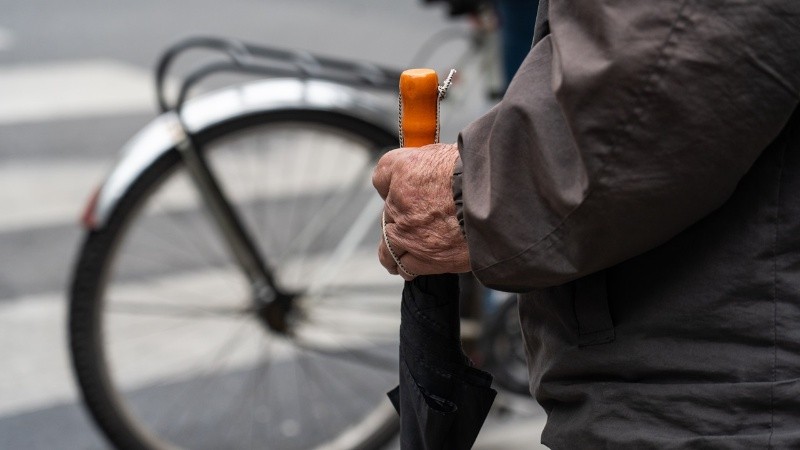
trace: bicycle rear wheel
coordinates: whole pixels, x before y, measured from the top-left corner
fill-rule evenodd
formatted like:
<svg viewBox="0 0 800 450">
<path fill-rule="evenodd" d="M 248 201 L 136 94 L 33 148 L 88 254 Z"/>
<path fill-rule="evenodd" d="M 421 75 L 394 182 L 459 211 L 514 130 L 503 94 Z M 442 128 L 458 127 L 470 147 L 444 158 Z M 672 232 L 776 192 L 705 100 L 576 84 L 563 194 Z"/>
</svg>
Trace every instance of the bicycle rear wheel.
<svg viewBox="0 0 800 450">
<path fill-rule="evenodd" d="M 371 169 L 383 149 L 394 144 L 394 136 L 353 118 L 326 112 L 292 111 L 237 118 L 197 135 L 198 146 L 268 263 L 280 291 L 293 293 L 292 308 L 281 318 L 287 329 L 277 331 L 255 303 L 250 287 L 207 214 L 177 151 L 170 151 L 152 165 L 126 193 L 103 228 L 89 233 L 82 247 L 71 288 L 69 327 L 73 364 L 87 407 L 110 441 L 119 448 L 161 449 L 172 448 L 368 449 L 378 447 L 397 432 L 397 417 L 384 395 L 396 382 L 400 284 L 386 275 L 375 261 L 380 208 L 370 185 Z"/>
</svg>

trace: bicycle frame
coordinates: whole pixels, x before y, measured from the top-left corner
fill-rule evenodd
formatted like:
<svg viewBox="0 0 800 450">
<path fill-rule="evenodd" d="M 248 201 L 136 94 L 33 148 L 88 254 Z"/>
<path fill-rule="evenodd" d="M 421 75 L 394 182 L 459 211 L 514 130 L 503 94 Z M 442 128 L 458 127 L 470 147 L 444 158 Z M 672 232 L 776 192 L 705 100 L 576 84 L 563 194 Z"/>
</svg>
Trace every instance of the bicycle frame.
<svg viewBox="0 0 800 450">
<path fill-rule="evenodd" d="M 159 106 L 165 111 L 125 145 L 120 161 L 93 197 L 84 215 L 84 224 L 91 230 L 102 229 L 111 212 L 131 185 L 149 166 L 169 152 L 178 152 L 231 253 L 250 281 L 256 300 L 265 303 L 287 303 L 288 294 L 275 291 L 269 264 L 257 250 L 252 237 L 231 205 L 193 137 L 198 132 L 222 123 L 225 119 L 278 111 L 327 111 L 353 117 L 372 124 L 390 134 L 396 133 L 396 98 L 393 92 L 397 85 L 392 80 L 393 72 L 374 66 L 316 57 L 306 54 L 256 47 L 232 41 L 208 38 L 196 38 L 178 44 L 166 52 L 159 63 L 156 76 Z M 203 65 L 183 80 L 175 106 L 169 106 L 164 93 L 165 80 L 171 63 L 183 51 L 197 47 L 224 51 L 233 61 Z M 186 97 L 190 88 L 212 75 L 222 72 L 239 72 L 258 75 L 277 74 L 293 78 L 266 79 L 231 87 L 187 101 Z M 263 58 L 256 63 L 249 60 L 256 57 Z M 275 328 L 283 328 L 277 322 Z"/>
<path fill-rule="evenodd" d="M 167 112 L 154 119 L 124 145 L 120 158 L 95 194 L 84 215 L 84 225 L 90 230 L 99 230 L 103 228 L 115 206 L 137 177 L 159 158 L 172 151 L 191 134 L 220 124 L 228 117 L 277 111 L 308 110 L 330 111 L 357 118 L 396 134 L 396 98 L 383 96 L 330 82 L 316 80 L 272 79 L 229 88 L 188 101 L 182 112 L 183 120 L 179 119 L 175 112 Z"/>
<path fill-rule="evenodd" d="M 391 134 L 397 134 L 396 109 L 396 91 L 399 72 L 366 63 L 351 62 L 315 56 L 307 53 L 261 47 L 227 39 L 201 37 L 187 39 L 171 47 L 164 53 L 157 66 L 155 81 L 158 104 L 163 113 L 147 125 L 123 146 L 120 159 L 112 171 L 95 193 L 84 214 L 84 225 L 91 230 L 102 229 L 115 205 L 137 177 L 154 162 L 167 153 L 175 150 L 199 131 L 218 125 L 228 118 L 259 114 L 273 111 L 312 110 L 333 112 L 362 120 L 386 131 Z M 222 52 L 232 61 L 202 65 L 183 79 L 175 105 L 170 105 L 165 96 L 166 80 L 171 66 L 180 55 L 190 49 L 204 49 Z M 186 101 L 189 90 L 208 77 L 225 72 L 275 77 L 229 87 Z M 192 171 L 199 178 L 207 175 Z"/>
</svg>

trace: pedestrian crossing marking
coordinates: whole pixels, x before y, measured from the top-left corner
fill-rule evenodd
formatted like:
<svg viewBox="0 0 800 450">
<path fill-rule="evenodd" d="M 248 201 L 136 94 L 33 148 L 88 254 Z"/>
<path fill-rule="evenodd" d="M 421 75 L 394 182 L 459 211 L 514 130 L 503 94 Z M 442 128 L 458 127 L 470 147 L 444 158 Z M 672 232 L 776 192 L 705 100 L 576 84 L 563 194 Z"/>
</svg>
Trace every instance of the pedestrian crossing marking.
<svg viewBox="0 0 800 450">
<path fill-rule="evenodd" d="M 153 86 L 149 70 L 113 60 L 72 60 L 20 65 L 0 66 L 0 117 L 0 125 L 19 123 L 99 116 L 111 114 L 125 114 L 155 112 Z M 0 33 L 0 47 L 2 44 L 2 33 Z"/>
<path fill-rule="evenodd" d="M 107 162 L 99 162 L 74 160 L 42 163 L 36 162 L 7 162 L 0 166 L 0 205 L 3 205 L 3 213 L 0 217 L 0 233 L 58 224 L 77 224 L 82 210 L 92 191 L 102 180 L 109 167 Z"/>
</svg>

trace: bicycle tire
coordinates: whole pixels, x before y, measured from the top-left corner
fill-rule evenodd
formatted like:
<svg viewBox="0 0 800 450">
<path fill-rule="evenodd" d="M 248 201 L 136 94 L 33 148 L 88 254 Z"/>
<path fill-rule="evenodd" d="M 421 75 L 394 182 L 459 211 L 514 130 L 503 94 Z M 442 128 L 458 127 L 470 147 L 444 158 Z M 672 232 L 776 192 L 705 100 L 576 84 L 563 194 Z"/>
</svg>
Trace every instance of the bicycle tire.
<svg viewBox="0 0 800 450">
<path fill-rule="evenodd" d="M 484 369 L 492 373 L 497 384 L 500 389 L 524 397 L 530 396 L 527 363 L 518 312 L 518 300 L 516 294 L 506 293 L 494 293 L 503 297 L 498 303 L 497 308 L 486 321 L 485 331 L 481 339 L 483 353 L 486 357 Z"/>
<path fill-rule="evenodd" d="M 213 333 L 201 332 L 202 340 L 186 338 L 199 336 L 190 334 L 143 347 L 147 350 L 158 354 L 154 357 L 140 357 L 132 351 L 130 358 L 134 361 L 128 361 L 115 368 L 116 360 L 130 357 L 123 352 L 109 348 L 117 343 L 109 335 L 132 332 L 142 329 L 139 325 L 143 319 L 130 319 L 126 322 L 112 318 L 120 304 L 112 302 L 111 293 L 130 288 L 129 284 L 140 285 L 155 289 L 165 282 L 159 280 L 151 282 L 149 276 L 164 276 L 165 271 L 158 267 L 152 267 L 145 264 L 132 270 L 131 274 L 120 275 L 127 267 L 128 261 L 120 257 L 132 245 L 127 240 L 138 238 L 139 229 L 147 225 L 157 223 L 164 211 L 153 213 L 150 219 L 149 207 L 166 188 L 183 168 L 182 160 L 177 150 L 173 149 L 154 162 L 132 185 L 109 216 L 107 223 L 101 229 L 87 232 L 73 274 L 70 292 L 69 319 L 69 333 L 72 364 L 84 402 L 94 420 L 109 441 L 118 448 L 157 450 L 180 447 L 197 448 L 244 448 L 249 446 L 237 440 L 240 436 L 239 424 L 233 425 L 233 432 L 226 430 L 226 437 L 217 439 L 222 430 L 203 433 L 206 428 L 220 425 L 199 416 L 202 409 L 215 409 L 221 402 L 210 394 L 208 384 L 214 382 L 217 389 L 224 392 L 223 386 L 243 384 L 257 386 L 259 381 L 264 381 L 264 375 L 252 382 L 253 373 L 279 369 L 270 367 L 270 363 L 280 367 L 288 365 L 287 356 L 276 352 L 272 360 L 259 355 L 255 368 L 249 372 L 245 369 L 241 375 L 234 370 L 219 377 L 198 373 L 190 374 L 206 385 L 203 389 L 196 388 L 203 395 L 208 396 L 202 405 L 198 405 L 194 397 L 189 397 L 183 403 L 175 402 L 183 420 L 184 414 L 197 414 L 196 422 L 181 426 L 175 433 L 169 434 L 162 430 L 152 430 L 163 425 L 164 416 L 158 419 L 144 418 L 143 408 L 151 407 L 146 403 L 154 401 L 152 408 L 159 414 L 165 415 L 167 423 L 175 418 L 156 404 L 166 397 L 175 383 L 175 393 L 180 389 L 188 389 L 189 384 L 180 385 L 187 376 L 181 373 L 182 378 L 172 374 L 164 376 L 164 380 L 156 379 L 160 384 L 156 385 L 151 379 L 137 380 L 138 385 L 129 387 L 118 381 L 118 377 L 125 377 L 147 365 L 147 361 L 157 361 L 165 356 L 158 352 L 168 352 L 169 346 L 176 346 L 175 356 L 184 356 L 192 351 L 179 348 L 188 341 L 198 345 L 213 337 Z M 392 375 L 382 375 L 386 380 L 376 378 L 368 383 L 388 382 L 378 388 L 371 385 L 369 402 L 374 403 L 367 407 L 363 416 L 358 416 L 359 412 L 351 413 L 346 410 L 354 406 L 348 403 L 341 405 L 324 405 L 327 399 L 316 401 L 308 412 L 312 414 L 308 419 L 316 419 L 320 413 L 316 408 L 318 402 L 323 409 L 329 406 L 339 406 L 335 412 L 342 422 L 353 420 L 352 424 L 339 425 L 340 429 L 334 429 L 330 437 L 320 438 L 296 435 L 300 432 L 322 433 L 322 424 L 297 423 L 301 418 L 272 424 L 289 437 L 279 439 L 274 436 L 273 429 L 261 419 L 269 416 L 275 411 L 264 409 L 267 402 L 258 400 L 256 395 L 248 395 L 244 391 L 242 397 L 237 397 L 240 401 L 254 404 L 248 416 L 241 423 L 249 422 L 249 433 L 250 447 L 267 448 L 309 448 L 352 449 L 365 450 L 378 448 L 398 433 L 399 424 L 396 415 L 389 405 L 387 410 L 384 393 L 379 390 L 392 388 L 396 374 L 395 367 L 389 364 L 379 370 L 383 371 L 388 368 Z M 301 111 L 293 110 L 258 114 L 232 118 L 217 126 L 197 133 L 196 138 L 199 150 L 212 156 L 232 145 L 227 140 L 234 142 L 240 137 L 255 132 L 295 129 L 301 134 L 307 129 L 338 136 L 347 138 L 344 143 L 351 142 L 362 143 L 361 153 L 366 152 L 371 164 L 383 150 L 394 145 L 396 137 L 387 131 L 358 119 L 336 113 L 320 111 Z M 334 352 L 330 349 L 310 348 L 308 342 L 299 343 L 301 338 L 296 337 L 298 350 L 295 354 L 294 369 L 294 381 L 289 377 L 281 378 L 286 382 L 276 390 L 270 391 L 269 395 L 279 396 L 275 410 L 295 411 L 283 404 L 285 399 L 281 389 L 294 383 L 296 394 L 300 396 L 302 387 L 307 387 L 309 391 L 317 390 L 316 396 L 334 395 L 314 383 L 342 381 L 332 379 L 344 373 L 343 365 L 350 363 L 342 352 L 348 351 L 365 352 L 360 340 L 357 346 L 351 334 L 344 334 L 345 330 L 341 330 L 343 338 L 324 336 L 329 330 L 318 325 L 302 325 L 318 317 L 305 310 L 292 319 L 299 323 L 297 330 L 303 329 L 304 339 L 323 328 L 322 336 L 332 342 L 325 341 L 324 345 L 336 346 Z M 270 350 L 277 345 L 291 346 L 293 337 L 287 336 L 275 337 L 270 335 L 265 326 L 257 320 L 252 320 L 256 325 L 236 325 L 245 328 L 254 326 L 257 332 L 275 340 L 269 342 Z M 362 311 L 356 310 L 359 304 L 336 303 L 336 311 L 349 307 L 347 318 L 344 314 L 334 317 L 334 327 L 348 325 L 352 315 Z M 311 382 L 310 370 L 305 373 L 307 384 L 301 386 L 298 369 L 312 368 L 312 363 L 320 363 L 323 358 L 326 362 L 324 368 L 316 371 L 320 379 Z M 223 256 L 202 269 L 236 271 L 230 259 Z M 199 218 L 178 208 L 175 218 L 197 224 Z M 396 300 L 401 287 L 395 283 L 394 287 L 381 287 L 380 295 L 391 295 Z M 155 263 L 174 262 L 179 265 L 188 261 L 170 256 L 159 256 Z M 374 348 L 376 354 L 383 350 L 385 336 L 376 333 Z M 248 414 L 240 404 L 224 397 L 233 404 L 232 414 Z M 314 307 L 326 307 L 321 296 L 315 302 L 307 301 Z M 368 242 L 369 254 L 374 257 L 374 247 L 375 242 Z M 141 391 L 148 391 L 146 401 L 137 397 Z M 396 341 L 387 346 L 396 354 Z M 362 382 L 367 383 L 365 373 L 358 372 Z M 138 339 L 152 339 L 151 335 L 143 334 Z M 143 303 L 137 306 L 136 314 L 141 314 Z M 132 246 L 131 250 L 144 251 L 141 246 Z M 261 352 L 265 349 L 257 344 L 255 352 Z M 212 417 L 219 415 L 223 417 L 234 417 L 213 412 Z M 190 230 L 182 230 L 180 238 L 184 237 Z M 178 275 L 185 275 L 186 269 L 179 269 Z M 335 320 L 342 320 L 345 325 L 336 325 Z M 195 323 L 194 319 L 185 319 L 187 324 Z M 230 354 L 223 355 L 230 359 L 233 352 L 229 347 Z M 323 241 L 331 238 L 327 235 L 319 238 Z M 203 437 L 194 436 L 185 436 L 185 434 L 199 434 Z M 353 384 L 356 378 L 344 381 Z M 325 253 L 317 248 L 316 252 L 321 252 L 324 260 Z M 347 145 L 343 145 L 342 153 L 347 150 Z M 368 400 L 347 399 L 354 402 Z M 314 253 L 314 257 L 320 258 L 320 253 Z M 186 281 L 181 288 L 190 286 Z M 313 361 L 311 357 L 319 357 L 318 361 Z M 190 300 L 197 301 L 192 293 Z M 196 381 L 188 378 L 187 384 Z M 318 442 L 313 439 L 330 439 Z M 355 414 L 353 419 L 345 414 Z M 167 213 L 175 213 L 167 207 Z M 300 438 L 312 440 L 300 442 Z M 163 249 L 155 247 L 156 253 Z M 400 314 L 391 311 L 397 318 Z M 320 340 L 313 345 L 322 345 Z M 344 348 L 345 343 L 353 348 Z M 231 362 L 223 361 L 222 366 Z M 367 366 L 372 370 L 372 362 Z M 280 351 L 289 351 L 282 347 Z M 380 394 L 380 400 L 374 395 Z M 176 405 L 167 405 L 170 409 Z M 386 327 L 389 332 L 393 327 Z M 282 374 L 289 370 L 284 368 Z M 157 420 L 155 424 L 148 421 Z M 278 173 L 284 169 L 278 168 Z M 168 349 L 162 351 L 162 346 Z M 377 224 L 373 229 L 378 230 Z M 302 430 L 296 429 L 301 425 Z M 309 149 L 305 153 L 309 156 Z"/>
</svg>

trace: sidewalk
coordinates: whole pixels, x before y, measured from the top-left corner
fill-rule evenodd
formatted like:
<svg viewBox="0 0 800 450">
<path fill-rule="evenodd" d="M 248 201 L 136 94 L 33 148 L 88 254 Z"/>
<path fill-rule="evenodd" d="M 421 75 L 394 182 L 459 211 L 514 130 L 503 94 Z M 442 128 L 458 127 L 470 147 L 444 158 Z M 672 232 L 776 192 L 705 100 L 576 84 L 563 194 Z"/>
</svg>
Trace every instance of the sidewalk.
<svg viewBox="0 0 800 450">
<path fill-rule="evenodd" d="M 546 420 L 545 412 L 541 411 L 539 413 L 521 418 L 508 414 L 503 415 L 491 414 L 484 425 L 472 450 L 545 450 L 549 447 L 540 444 L 540 436 Z M 395 439 L 385 450 L 400 450 L 399 441 Z"/>
</svg>

